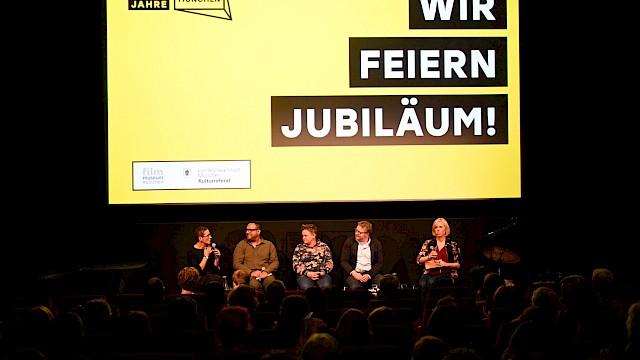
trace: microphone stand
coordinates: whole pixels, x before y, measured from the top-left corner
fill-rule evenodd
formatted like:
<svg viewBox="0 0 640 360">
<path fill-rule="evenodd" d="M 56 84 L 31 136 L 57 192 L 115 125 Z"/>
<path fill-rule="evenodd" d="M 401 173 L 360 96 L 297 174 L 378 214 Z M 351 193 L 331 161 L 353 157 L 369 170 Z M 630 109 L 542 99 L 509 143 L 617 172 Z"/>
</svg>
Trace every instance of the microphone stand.
<svg viewBox="0 0 640 360">
<path fill-rule="evenodd" d="M 502 257 L 504 253 L 504 251 L 501 247 L 500 250 L 500 255 L 497 261 L 499 265 L 498 266 L 498 274 L 501 275 L 501 267 L 503 262 Z"/>
</svg>

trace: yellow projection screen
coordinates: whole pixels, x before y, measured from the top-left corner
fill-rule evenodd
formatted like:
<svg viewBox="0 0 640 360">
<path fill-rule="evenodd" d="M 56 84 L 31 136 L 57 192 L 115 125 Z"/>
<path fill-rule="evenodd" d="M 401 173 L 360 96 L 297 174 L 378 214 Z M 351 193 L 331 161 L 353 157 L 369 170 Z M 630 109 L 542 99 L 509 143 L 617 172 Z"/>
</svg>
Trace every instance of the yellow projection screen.
<svg viewBox="0 0 640 360">
<path fill-rule="evenodd" d="M 520 79 L 519 60 L 519 12 L 517 0 L 179 0 L 166 1 L 105 0 L 105 61 L 108 191 L 108 204 L 235 204 L 258 203 L 421 201 L 471 199 L 516 199 L 521 197 Z"/>
</svg>

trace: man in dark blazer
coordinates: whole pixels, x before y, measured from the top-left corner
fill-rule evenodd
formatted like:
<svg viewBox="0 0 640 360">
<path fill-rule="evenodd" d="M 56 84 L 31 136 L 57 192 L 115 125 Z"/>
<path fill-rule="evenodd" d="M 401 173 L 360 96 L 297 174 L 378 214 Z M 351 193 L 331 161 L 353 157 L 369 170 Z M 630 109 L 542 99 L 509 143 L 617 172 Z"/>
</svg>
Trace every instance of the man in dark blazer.
<svg viewBox="0 0 640 360">
<path fill-rule="evenodd" d="M 381 271 L 384 264 L 384 255 L 382 243 L 371 236 L 372 230 L 372 224 L 368 221 L 359 221 L 355 230 L 355 237 L 350 237 L 346 239 L 342 247 L 340 263 L 344 271 L 345 277 L 345 284 L 349 289 L 354 290 L 363 288 L 368 289 L 377 284 L 381 275 Z"/>
</svg>

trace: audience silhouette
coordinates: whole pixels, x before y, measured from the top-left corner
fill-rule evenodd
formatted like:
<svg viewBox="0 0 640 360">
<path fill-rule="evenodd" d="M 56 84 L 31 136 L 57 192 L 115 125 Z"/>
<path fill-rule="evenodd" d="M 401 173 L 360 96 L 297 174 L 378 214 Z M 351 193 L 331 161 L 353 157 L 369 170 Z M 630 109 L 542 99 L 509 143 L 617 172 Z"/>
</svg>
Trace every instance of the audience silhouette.
<svg viewBox="0 0 640 360">
<path fill-rule="evenodd" d="M 74 307 L 31 306 L 2 319 L 2 359 L 91 360 L 110 360 L 114 354 L 188 354 L 195 360 L 251 360 L 279 356 L 289 360 L 344 360 L 348 357 L 393 356 L 396 360 L 467 359 L 500 360 L 540 359 L 615 360 L 638 359 L 639 344 L 638 317 L 640 306 L 636 293 L 621 293 L 612 270 L 597 267 L 591 274 L 568 274 L 555 283 L 507 285 L 501 275 L 490 271 L 484 276 L 481 289 L 477 278 L 475 296 L 469 299 L 451 293 L 439 295 L 421 328 L 403 325 L 393 305 L 378 305 L 374 307 L 345 306 L 345 296 L 356 290 L 344 290 L 336 284 L 324 290 L 315 286 L 304 290 L 287 290 L 282 280 L 276 280 L 267 287 L 261 301 L 256 290 L 247 284 L 241 284 L 226 294 L 222 283 L 214 281 L 208 283 L 203 294 L 167 294 L 160 277 L 151 277 L 144 287 L 144 296 L 137 297 L 137 306 L 125 306 L 126 311 L 110 304 L 108 296 L 94 297 Z M 389 274 L 380 277 L 377 299 L 395 297 L 398 289 L 397 277 Z M 257 327 L 254 316 L 261 311 L 273 313 L 272 327 Z M 329 311 L 339 314 L 331 326 L 316 314 Z M 501 309 L 516 308 L 514 313 L 503 314 L 494 334 L 492 326 Z M 147 306 L 164 304 L 150 312 L 144 310 Z M 487 269 L 475 268 L 478 278 Z"/>
<path fill-rule="evenodd" d="M 283 300 L 286 295 L 286 286 L 284 282 L 280 279 L 276 279 L 268 285 L 265 289 L 265 297 L 264 301 L 260 302 L 257 309 L 259 311 L 268 312 L 272 312 L 279 313 L 281 305 Z"/>
<path fill-rule="evenodd" d="M 251 314 L 245 306 L 229 305 L 218 312 L 215 319 L 215 332 L 217 344 L 217 349 L 221 351 L 238 351 L 246 349 L 248 346 L 250 335 L 254 329 L 251 320 Z"/>
<path fill-rule="evenodd" d="M 328 308 L 326 295 L 324 289 L 318 286 L 311 286 L 304 290 L 304 296 L 306 297 L 309 304 L 309 310 L 313 312 L 314 311 L 324 310 Z"/>
<path fill-rule="evenodd" d="M 304 343 L 300 352 L 299 359 L 304 360 L 335 360 L 339 359 L 340 353 L 340 345 L 337 339 L 333 335 L 326 333 L 314 333 Z"/>
<path fill-rule="evenodd" d="M 342 346 L 368 346 L 371 342 L 372 334 L 370 328 L 369 320 L 363 311 L 353 308 L 349 308 L 343 312 L 339 319 L 335 330 L 336 336 Z"/>
<path fill-rule="evenodd" d="M 230 291 L 227 297 L 227 305 L 233 305 L 242 306 L 248 309 L 250 313 L 255 312 L 260 302 L 257 295 L 255 288 L 247 284 L 241 284 Z"/>
<path fill-rule="evenodd" d="M 411 360 L 441 360 L 446 353 L 451 348 L 449 344 L 442 339 L 436 336 L 430 335 L 426 335 L 421 337 L 416 340 L 413 347 Z"/>
<path fill-rule="evenodd" d="M 310 314 L 309 304 L 305 296 L 292 294 L 294 295 L 288 295 L 283 299 L 274 333 L 275 337 L 273 340 L 276 347 L 291 349 L 295 349 L 299 342 L 304 326 L 304 320 Z"/>
</svg>

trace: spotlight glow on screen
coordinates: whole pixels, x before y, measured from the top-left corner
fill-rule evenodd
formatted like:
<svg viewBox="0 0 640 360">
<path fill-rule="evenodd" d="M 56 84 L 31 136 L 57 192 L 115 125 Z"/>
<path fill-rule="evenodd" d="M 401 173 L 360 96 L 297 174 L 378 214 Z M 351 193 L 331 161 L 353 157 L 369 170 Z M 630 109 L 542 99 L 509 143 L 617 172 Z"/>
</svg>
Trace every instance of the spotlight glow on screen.
<svg viewBox="0 0 640 360">
<path fill-rule="evenodd" d="M 108 204 L 215 204 L 487 199 L 521 198 L 520 86 L 518 1 L 374 0 L 201 0 L 144 1 L 136 0 L 106 0 L 106 56 Z"/>
</svg>

